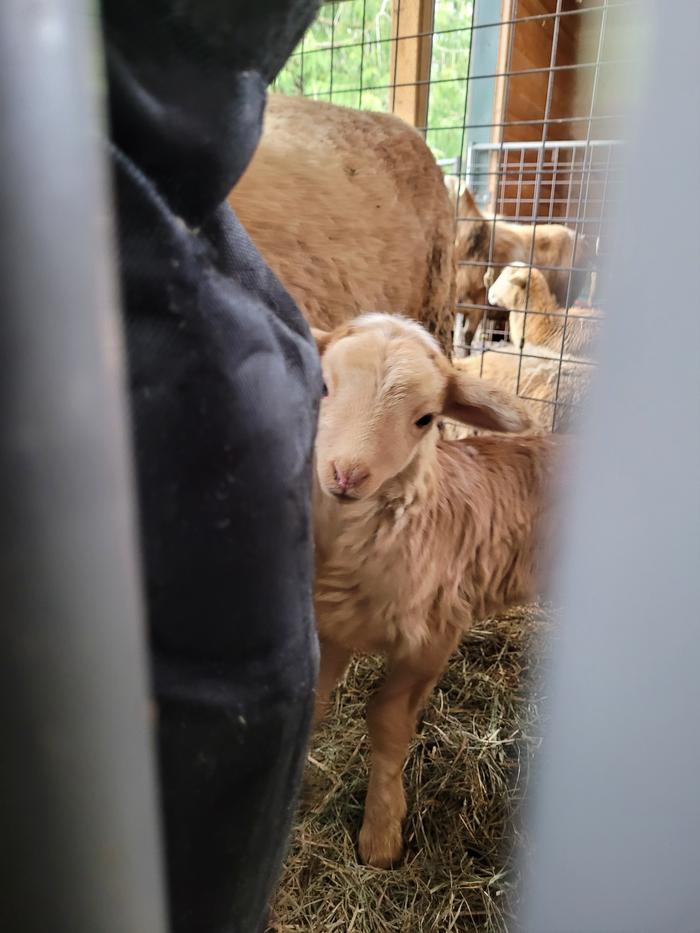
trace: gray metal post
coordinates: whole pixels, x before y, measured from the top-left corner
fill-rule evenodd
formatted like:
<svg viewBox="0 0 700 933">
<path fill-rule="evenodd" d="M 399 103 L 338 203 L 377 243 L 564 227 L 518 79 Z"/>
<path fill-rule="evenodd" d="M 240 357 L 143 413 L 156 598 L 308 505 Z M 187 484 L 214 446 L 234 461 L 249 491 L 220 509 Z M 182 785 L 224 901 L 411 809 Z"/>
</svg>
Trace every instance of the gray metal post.
<svg viewBox="0 0 700 933">
<path fill-rule="evenodd" d="M 652 53 L 639 89 L 642 114 L 633 139 L 616 245 L 607 274 L 607 310 L 599 375 L 588 411 L 575 484 L 567 508 L 571 524 L 561 567 L 561 601 L 566 608 L 554 652 L 550 724 L 545 737 L 533 815 L 534 855 L 523 927 L 532 933 L 685 933 L 700 930 L 700 727 L 700 365 L 700 309 L 697 292 L 700 192 L 697 159 L 700 142 L 700 110 L 683 90 L 696 67 L 700 8 L 695 0 L 653 6 Z M 662 192 L 654 182 L 661 164 L 669 165 Z M 637 19 L 648 10 L 634 6 L 629 14 Z"/>
<path fill-rule="evenodd" d="M 103 82 L 90 30 L 91 3 L 75 0 L 2 0 L 0 7 L 0 459 L 0 929 L 10 933 L 156 933 L 164 931 L 153 759 L 149 734 L 143 636 L 125 422 L 121 344 L 116 309 L 104 167 L 95 99 Z"/>
</svg>

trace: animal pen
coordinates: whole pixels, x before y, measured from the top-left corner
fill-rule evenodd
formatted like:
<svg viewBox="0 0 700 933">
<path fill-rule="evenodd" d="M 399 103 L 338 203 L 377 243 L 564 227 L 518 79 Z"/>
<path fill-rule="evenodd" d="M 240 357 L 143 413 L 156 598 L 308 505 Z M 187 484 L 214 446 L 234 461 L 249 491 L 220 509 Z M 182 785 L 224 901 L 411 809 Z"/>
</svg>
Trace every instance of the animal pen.
<svg viewBox="0 0 700 933">
<path fill-rule="evenodd" d="M 696 265 L 697 145 L 700 116 L 676 91 L 686 84 L 700 26 L 700 7 L 691 0 L 660 4 L 648 20 L 638 0 L 348 0 L 326 3 L 276 82 L 276 90 L 399 115 L 426 138 L 452 192 L 457 238 L 487 246 L 476 258 L 464 249 L 456 273 L 476 288 L 457 295 L 440 337 L 453 350 L 453 366 L 475 366 L 484 377 L 503 359 L 523 400 L 542 404 L 539 428 L 567 431 L 569 373 L 590 371 L 595 357 L 566 343 L 610 304 L 599 378 L 575 461 L 557 577 L 565 625 L 548 606 L 516 607 L 471 628 L 433 692 L 405 764 L 409 816 L 403 827 L 405 855 L 390 872 L 360 864 L 356 845 L 368 776 L 364 705 L 381 672 L 379 658 L 352 662 L 323 725 L 300 755 L 308 754 L 298 812 L 285 811 L 277 843 L 260 817 L 285 780 L 254 748 L 288 752 L 290 730 L 265 728 L 239 714 L 234 668 L 221 661 L 222 645 L 235 660 L 237 616 L 277 648 L 295 692 L 305 674 L 265 618 L 284 617 L 284 607 L 258 598 L 248 619 L 241 608 L 249 576 L 271 591 L 291 578 L 311 637 L 311 573 L 280 573 L 254 540 L 283 540 L 279 550 L 306 559 L 297 522 L 281 521 L 277 498 L 264 524 L 255 506 L 264 460 L 296 485 L 277 485 L 287 501 L 298 494 L 298 474 L 266 439 L 297 437 L 294 417 L 266 418 L 260 399 L 281 401 L 281 392 L 221 391 L 222 407 L 208 407 L 207 375 L 245 369 L 247 387 L 266 389 L 285 346 L 260 341 L 280 295 L 241 229 L 232 258 L 241 276 L 223 282 L 229 243 L 206 236 L 168 203 L 156 181 L 167 180 L 181 193 L 207 184 L 188 145 L 182 171 L 134 172 L 125 198 L 109 196 L 106 170 L 128 163 L 116 140 L 105 146 L 96 10 L 88 2 L 6 0 L 0 7 L 0 90 L 4 380 L 0 472 L 3 499 L 2 818 L 6 854 L 0 928 L 28 933 L 165 933 L 166 929 L 258 928 L 275 880 L 246 847 L 251 835 L 279 845 L 289 824 L 291 840 L 266 933 L 474 933 L 697 929 L 700 741 L 689 723 L 700 703 L 697 548 L 700 526 L 699 368 L 682 355 L 660 354 L 651 334 L 669 308 L 690 347 L 700 341 L 700 324 L 681 273 Z M 163 566 L 188 585 L 164 601 L 166 623 L 180 603 L 191 602 L 193 648 L 176 655 L 148 648 L 143 581 L 149 570 L 136 536 L 137 496 L 129 466 L 183 464 L 188 482 L 163 482 L 161 469 L 147 469 L 152 498 L 165 502 L 162 542 L 186 532 Z M 185 882 L 167 888 L 202 892 L 202 909 L 165 912 L 165 859 L 174 849 L 163 828 L 154 757 L 155 737 L 176 765 L 159 783 L 177 805 L 204 802 L 213 821 L 184 819 Z M 163 12 L 232 11 L 244 34 L 249 4 L 103 3 L 104 35 L 126 7 L 143 41 L 143 73 L 177 76 L 181 60 L 156 54 Z M 144 306 L 147 314 L 137 354 L 152 364 L 137 381 L 137 398 L 177 412 L 177 418 L 140 419 L 160 456 L 133 456 L 128 436 L 139 407 L 128 387 L 118 330 Z M 157 210 L 157 226 L 126 210 L 122 256 L 132 254 L 136 302 L 116 299 L 115 239 L 107 221 L 138 189 Z M 288 706 L 292 695 L 255 657 L 253 700 L 241 710 Z M 152 155 L 172 152 L 173 114 L 137 95 L 160 127 L 155 145 L 127 119 L 126 131 Z M 262 434 L 258 460 L 234 496 L 217 483 L 212 461 L 235 468 Z M 193 315 L 216 325 L 191 342 L 194 379 L 170 340 Z M 218 871 L 261 902 L 257 922 L 248 922 L 214 876 Z M 637 86 L 641 106 L 623 187 L 621 124 Z M 572 259 L 546 266 L 536 238 L 557 226 Z M 609 253 L 609 209 L 619 196 L 613 278 L 601 294 L 596 274 Z M 543 274 L 564 272 L 544 314 L 529 301 Z M 177 96 L 195 117 L 209 99 L 192 93 L 197 69 L 187 68 Z M 202 651 L 213 595 L 224 624 L 211 656 Z M 548 368 L 548 395 L 529 399 L 528 362 Z M 536 320 L 556 319 L 559 350 L 531 340 Z M 675 138 L 676 160 L 659 198 L 651 184 Z M 262 349 L 229 366 L 244 325 Z M 519 241 L 518 267 L 499 257 L 498 230 Z M 320 259 L 304 240 L 296 252 L 280 238 L 293 266 L 301 255 L 316 273 Z M 431 154 L 419 142 L 449 220 L 449 200 Z M 293 215 L 270 222 L 278 168 L 262 211 L 274 235 Z M 165 659 L 165 692 L 148 677 L 149 660 Z M 211 284 L 232 300 L 225 319 L 214 313 Z M 231 518 L 246 511 L 261 525 L 247 536 Z M 212 552 L 233 595 L 211 582 Z M 284 414 L 317 400 L 288 393 Z M 652 81 L 620 80 L 639 61 Z M 546 731 L 546 746 L 530 789 L 530 765 Z M 523 799 L 534 788 L 535 815 L 520 821 Z M 297 328 L 297 343 L 315 365 L 314 350 Z M 167 220 L 188 251 L 170 247 Z M 239 831 L 235 811 L 251 818 L 252 832 Z M 185 693 L 171 691 L 183 659 Z M 237 325 L 233 340 L 222 336 L 221 320 Z M 331 212 L 320 233 L 335 243 Z M 215 34 L 236 46 L 237 28 Z M 189 767 L 204 777 L 187 791 Z M 313 668 L 313 636 L 302 655 Z M 236 313 L 253 297 L 251 317 Z M 300 689 L 311 700 L 312 673 Z M 524 271 L 524 300 L 514 288 Z M 215 552 L 201 545 L 208 528 Z M 246 560 L 230 560 L 239 543 Z"/>
<path fill-rule="evenodd" d="M 511 357 L 514 391 L 537 406 L 539 423 L 555 430 L 570 423 L 559 414 L 572 408 L 565 385 L 587 379 L 591 360 L 565 353 L 570 306 L 584 322 L 600 314 L 602 301 L 596 290 L 596 264 L 606 253 L 607 219 L 618 188 L 621 144 L 615 136 L 620 117 L 620 25 L 627 22 L 630 0 L 389 0 L 342 0 L 322 5 L 320 16 L 305 36 L 277 81 L 274 89 L 356 108 L 394 113 L 423 134 L 455 194 L 466 187 L 473 193 L 478 218 L 455 197 L 456 228 L 466 235 L 486 218 L 492 227 L 487 257 L 456 254 L 458 266 L 453 349 L 455 356 L 486 354 L 478 368 L 480 375 L 494 352 Z M 555 267 L 537 256 L 534 225 L 565 225 L 573 241 L 569 258 L 556 264 L 556 272 L 569 278 L 559 297 L 562 338 L 556 352 L 542 353 L 533 346 L 519 347 L 508 341 L 508 309 L 493 309 L 486 296 L 460 290 L 459 278 L 473 270 L 479 281 L 489 267 L 496 276 L 506 265 L 497 250 L 497 218 L 532 226 L 522 258 L 527 266 L 553 275 Z M 530 396 L 523 369 L 542 362 L 557 374 L 547 395 Z M 528 318 L 543 313 L 526 298 L 525 313 Z M 465 341 L 466 320 L 481 320 Z"/>
<path fill-rule="evenodd" d="M 343 0 L 325 5 L 276 81 L 274 90 L 356 108 L 394 113 L 423 134 L 454 193 L 456 230 L 486 221 L 491 229 L 488 258 L 458 255 L 453 352 L 487 378 L 494 357 L 508 359 L 514 392 L 537 405 L 540 428 L 566 430 L 573 394 L 566 387 L 588 377 L 593 358 L 566 351 L 566 334 L 571 314 L 586 322 L 601 313 L 596 267 L 606 254 L 609 212 L 619 185 L 621 144 L 617 137 L 622 106 L 616 68 L 621 57 L 619 24 L 625 23 L 630 3 L 598 0 Z M 312 747 L 298 826 L 269 929 L 281 933 L 296 931 L 492 931 L 505 929 L 515 910 L 517 827 L 531 753 L 539 742 L 537 678 L 531 676 L 547 623 L 541 610 L 521 609 L 471 631 L 432 700 L 407 767 L 410 792 L 406 863 L 389 875 L 356 864 L 355 841 L 366 777 L 363 705 L 379 670 L 377 664 L 355 663 Z M 508 338 L 515 313 L 527 319 L 542 313 L 528 303 L 529 275 L 522 310 L 492 307 L 485 296 L 459 295 L 459 273 L 472 268 L 496 278 L 508 263 L 495 255 L 497 218 L 528 227 L 525 267 L 546 273 L 554 269 L 536 259 L 536 230 L 553 223 L 568 228 L 572 245 L 569 261 L 556 267 L 567 279 L 556 315 L 561 321 L 560 345 L 549 349 Z M 533 367 L 547 367 L 549 392 L 531 396 L 526 372 Z M 473 194 L 475 209 L 464 212 L 463 189 Z M 467 346 L 466 320 L 480 321 Z"/>
</svg>

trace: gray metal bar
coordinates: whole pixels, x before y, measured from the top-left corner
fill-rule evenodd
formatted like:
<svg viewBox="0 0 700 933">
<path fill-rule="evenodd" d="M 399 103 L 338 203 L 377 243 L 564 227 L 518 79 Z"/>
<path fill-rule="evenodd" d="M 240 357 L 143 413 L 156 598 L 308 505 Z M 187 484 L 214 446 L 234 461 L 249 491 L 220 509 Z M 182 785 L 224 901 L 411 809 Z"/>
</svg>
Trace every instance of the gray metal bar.
<svg viewBox="0 0 700 933">
<path fill-rule="evenodd" d="M 675 0 L 672 17 L 663 3 L 641 5 L 635 18 L 649 26 L 652 53 L 639 77 L 641 115 L 636 117 L 624 193 L 616 219 L 616 245 L 606 281 L 610 311 L 600 345 L 600 365 L 586 413 L 582 442 L 571 462 L 576 477 L 565 507 L 570 522 L 560 567 L 559 599 L 566 609 L 553 648 L 553 672 L 548 691 L 551 709 L 535 790 L 529 901 L 522 926 L 532 933 L 685 933 L 700 929 L 700 793 L 700 732 L 696 721 L 700 704 L 700 573 L 700 370 L 694 350 L 700 342 L 700 314 L 692 283 L 700 250 L 697 216 L 700 202 L 696 155 L 700 141 L 700 110 L 679 93 L 697 56 L 700 8 L 695 0 Z M 669 138 L 674 140 L 673 170 L 665 179 L 663 197 L 644 197 L 650 181 L 667 156 Z M 673 328 L 682 336 L 674 352 L 659 350 L 669 326 L 662 313 L 673 308 Z M 654 21 L 640 20 L 651 11 Z"/>
<path fill-rule="evenodd" d="M 147 720 L 147 683 L 126 433 L 121 343 L 116 308 L 103 154 L 95 98 L 103 83 L 89 26 L 93 3 L 73 0 L 2 0 L 0 7 L 0 354 L 0 588 L 2 611 L 2 647 L 0 654 L 0 835 L 2 842 L 0 929 L 10 933 L 160 933 L 164 930 L 153 760 Z"/>
<path fill-rule="evenodd" d="M 573 140 L 556 140 L 518 141 L 499 143 L 475 143 L 471 146 L 474 150 L 481 151 L 515 150 L 570 149 L 608 147 L 621 147 L 624 143 L 618 139 L 605 139 Z M 547 124 L 553 122 L 548 118 L 536 122 Z M 508 126 L 513 125 L 508 122 Z"/>
</svg>

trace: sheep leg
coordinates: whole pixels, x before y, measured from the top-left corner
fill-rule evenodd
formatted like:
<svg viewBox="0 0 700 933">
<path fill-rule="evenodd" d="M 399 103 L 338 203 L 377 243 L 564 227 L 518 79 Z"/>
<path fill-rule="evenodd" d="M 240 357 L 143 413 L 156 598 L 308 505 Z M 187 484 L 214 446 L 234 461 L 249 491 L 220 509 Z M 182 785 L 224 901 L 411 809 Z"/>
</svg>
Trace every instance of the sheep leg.
<svg viewBox="0 0 700 933">
<path fill-rule="evenodd" d="M 402 773 L 410 742 L 415 732 L 417 717 L 447 664 L 449 658 L 459 640 L 459 632 L 448 632 L 410 656 L 402 657 L 391 663 L 385 681 L 368 703 L 367 722 L 372 751 L 372 760 L 363 823 L 359 838 L 359 852 L 362 862 L 376 867 L 389 868 L 399 860 L 403 852 L 402 823 L 407 811 L 405 796 L 402 783 Z"/>
<path fill-rule="evenodd" d="M 453 357 L 458 358 L 466 356 L 464 337 L 465 327 L 465 315 L 460 312 L 456 312 L 453 330 L 452 351 Z"/>
<path fill-rule="evenodd" d="M 326 639 L 320 638 L 320 664 L 318 681 L 316 691 L 315 706 L 313 722 L 313 728 L 315 729 L 323 717 L 325 713 L 330 695 L 345 672 L 352 653 L 344 647 Z"/>
<path fill-rule="evenodd" d="M 466 314 L 468 323 L 463 332 L 463 344 L 465 348 L 465 355 L 470 355 L 472 343 L 479 327 L 484 317 L 485 312 L 481 309 L 471 309 Z"/>
</svg>

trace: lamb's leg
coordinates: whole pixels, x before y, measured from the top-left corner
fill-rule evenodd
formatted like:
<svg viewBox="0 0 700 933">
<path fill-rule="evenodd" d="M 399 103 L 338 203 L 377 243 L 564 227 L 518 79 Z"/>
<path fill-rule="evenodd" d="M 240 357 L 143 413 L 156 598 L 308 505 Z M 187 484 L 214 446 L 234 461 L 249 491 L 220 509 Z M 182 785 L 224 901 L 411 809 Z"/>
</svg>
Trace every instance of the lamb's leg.
<svg viewBox="0 0 700 933">
<path fill-rule="evenodd" d="M 465 335 L 467 324 L 467 317 L 461 312 L 457 312 L 455 316 L 452 339 L 452 354 L 453 358 L 462 358 L 468 355 L 468 344 L 465 339 Z"/>
<path fill-rule="evenodd" d="M 327 639 L 320 639 L 320 663 L 318 683 L 317 682 L 313 727 L 314 729 L 324 716 L 330 694 L 345 672 L 351 656 L 351 652 L 345 648 Z"/>
<path fill-rule="evenodd" d="M 359 851 L 362 862 L 378 867 L 389 868 L 400 859 L 403 851 L 402 822 L 406 814 L 406 802 L 402 782 L 402 772 L 411 739 L 414 735 L 417 716 L 444 669 L 451 654 L 459 640 L 459 633 L 451 631 L 420 649 L 415 654 L 394 660 L 390 665 L 385 681 L 368 703 L 367 721 L 372 750 L 372 761 L 363 822 L 359 838 Z"/>
<path fill-rule="evenodd" d="M 471 355 L 471 348 L 474 338 L 481 323 L 484 317 L 484 313 L 483 309 L 475 308 L 467 311 L 465 315 L 468 322 L 463 331 L 463 345 L 465 349 L 464 355 L 467 356 Z"/>
</svg>

